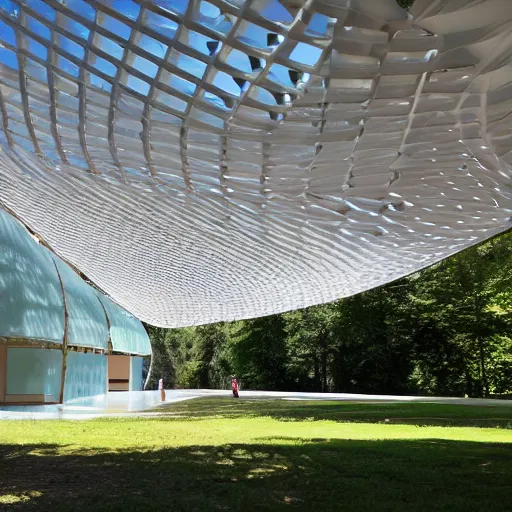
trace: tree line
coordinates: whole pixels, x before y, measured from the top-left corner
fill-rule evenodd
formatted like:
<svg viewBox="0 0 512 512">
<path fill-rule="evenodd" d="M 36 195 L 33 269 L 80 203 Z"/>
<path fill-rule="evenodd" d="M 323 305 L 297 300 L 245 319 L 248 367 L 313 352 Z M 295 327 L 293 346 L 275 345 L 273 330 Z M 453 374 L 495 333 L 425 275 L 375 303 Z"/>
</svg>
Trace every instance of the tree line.
<svg viewBox="0 0 512 512">
<path fill-rule="evenodd" d="M 149 387 L 154 389 L 158 378 L 163 377 L 166 387 L 193 388 L 227 388 L 232 374 L 237 375 L 245 389 L 394 394 L 415 394 L 480 397 L 512 395 L 512 340 L 510 336 L 512 305 L 511 279 L 512 251 L 512 233 L 507 233 L 485 243 L 462 252 L 420 272 L 384 286 L 328 304 L 256 319 L 178 329 L 165 329 L 147 326 L 154 350 L 153 367 Z"/>
</svg>

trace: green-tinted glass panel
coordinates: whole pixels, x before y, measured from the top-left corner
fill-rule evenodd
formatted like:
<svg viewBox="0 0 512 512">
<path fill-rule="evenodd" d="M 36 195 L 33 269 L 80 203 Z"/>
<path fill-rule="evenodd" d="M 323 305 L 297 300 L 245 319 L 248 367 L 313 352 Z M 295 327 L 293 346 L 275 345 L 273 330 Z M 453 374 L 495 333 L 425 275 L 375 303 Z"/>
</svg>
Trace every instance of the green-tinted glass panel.
<svg viewBox="0 0 512 512">
<path fill-rule="evenodd" d="M 108 348 L 108 337 L 109 335 L 107 321 L 104 309 L 99 300 L 93 288 L 82 279 L 65 263 L 57 257 L 53 256 L 64 285 L 68 315 L 68 345 L 106 349 Z"/>
<path fill-rule="evenodd" d="M 142 371 L 143 365 L 143 357 L 138 357 L 132 356 L 130 359 L 130 380 L 129 387 L 130 391 L 142 391 L 143 387 Z"/>
<path fill-rule="evenodd" d="M 73 352 L 69 352 L 67 356 L 64 395 L 64 402 L 79 398 L 90 397 L 105 394 L 107 389 L 107 356 L 98 354 Z"/>
<path fill-rule="evenodd" d="M 108 316 L 110 324 L 110 334 L 113 350 L 116 352 L 141 355 L 147 355 L 151 354 L 151 346 L 149 338 L 141 322 L 127 311 L 102 294 L 97 293 L 104 306 Z"/>
<path fill-rule="evenodd" d="M 55 266 L 50 254 L 39 245 L 22 225 L 5 211 L 0 208 L 0 336 L 26 338 L 62 342 L 64 334 L 64 310 L 61 286 Z"/>
<path fill-rule="evenodd" d="M 6 391 L 7 395 L 48 395 L 48 401 L 58 401 L 60 392 L 62 369 L 62 354 L 61 350 L 52 350 L 36 348 L 8 348 L 7 355 L 7 370 Z"/>
</svg>

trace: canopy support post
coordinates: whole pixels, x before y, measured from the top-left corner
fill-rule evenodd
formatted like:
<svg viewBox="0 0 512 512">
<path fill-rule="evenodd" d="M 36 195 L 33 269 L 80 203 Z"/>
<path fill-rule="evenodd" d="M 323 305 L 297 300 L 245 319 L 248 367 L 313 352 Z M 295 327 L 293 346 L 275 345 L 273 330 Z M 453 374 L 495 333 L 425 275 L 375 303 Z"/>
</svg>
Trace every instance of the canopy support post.
<svg viewBox="0 0 512 512">
<path fill-rule="evenodd" d="M 63 281 L 61 276 L 58 270 L 55 260 L 53 260 L 59 280 L 61 287 L 62 295 L 63 299 L 64 313 L 64 334 L 62 344 L 62 354 L 63 352 L 62 360 L 61 381 L 59 399 L 59 403 L 63 405 L 64 399 L 64 388 L 65 384 L 66 368 L 68 345 L 68 335 L 69 317 L 66 298 L 65 290 Z"/>
</svg>

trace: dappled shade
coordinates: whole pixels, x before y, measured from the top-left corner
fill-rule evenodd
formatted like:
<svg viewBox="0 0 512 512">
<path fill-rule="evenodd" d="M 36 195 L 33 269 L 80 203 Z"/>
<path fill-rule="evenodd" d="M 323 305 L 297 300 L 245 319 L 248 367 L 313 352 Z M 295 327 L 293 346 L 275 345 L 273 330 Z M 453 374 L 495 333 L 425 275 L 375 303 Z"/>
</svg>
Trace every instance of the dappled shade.
<svg viewBox="0 0 512 512">
<path fill-rule="evenodd" d="M 288 510 L 362 511 L 389 510 L 400 512 L 442 510 L 453 512 L 506 510 L 510 503 L 512 460 L 512 408 L 508 405 L 493 407 L 395 403 L 364 404 L 341 402 L 288 402 L 280 400 L 247 400 L 242 397 L 238 401 L 228 397 L 189 400 L 159 408 L 162 417 L 102 419 L 85 421 L 0 422 L 0 508 L 10 502 L 14 510 L 201 510 Z M 455 427 L 426 426 L 440 417 Z M 384 419 L 403 420 L 401 424 L 387 423 Z M 472 428 L 477 424 L 494 428 Z"/>
<path fill-rule="evenodd" d="M 0 469 L 6 477 L 0 482 L 0 494 L 15 503 L 13 509 L 94 510 L 124 509 L 129 510 L 279 510 L 283 508 L 334 511 L 347 510 L 374 511 L 378 503 L 379 510 L 408 511 L 448 510 L 464 512 L 468 510 L 496 510 L 508 505 L 511 490 L 510 481 L 512 445 L 496 445 L 435 439 L 379 441 L 325 439 L 303 440 L 270 437 L 261 444 L 232 444 L 220 446 L 192 446 L 147 450 L 134 448 L 115 451 L 104 449 L 81 449 L 51 444 L 0 445 Z"/>
</svg>

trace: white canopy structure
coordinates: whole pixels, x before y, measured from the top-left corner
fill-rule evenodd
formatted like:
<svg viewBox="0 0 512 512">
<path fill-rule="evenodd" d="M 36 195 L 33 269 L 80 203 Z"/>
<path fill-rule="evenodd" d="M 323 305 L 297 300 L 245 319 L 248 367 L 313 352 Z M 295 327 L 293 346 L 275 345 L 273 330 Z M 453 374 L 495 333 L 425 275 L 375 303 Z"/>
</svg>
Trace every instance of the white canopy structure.
<svg viewBox="0 0 512 512">
<path fill-rule="evenodd" d="M 144 321 L 163 326 L 180 326 L 260 316 L 333 300 L 389 282 L 507 229 L 511 226 L 512 0 L 417 0 L 408 12 L 392 0 L 56 0 L 4 0 L 0 2 L 0 202 L 120 304 Z"/>
</svg>

